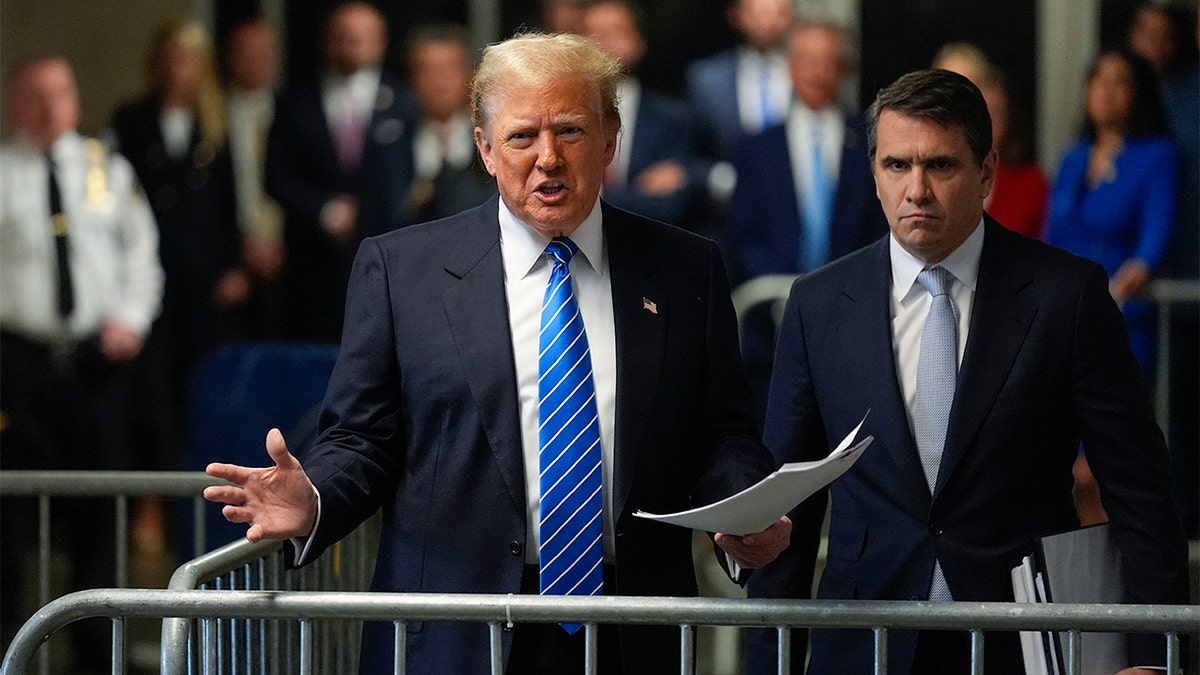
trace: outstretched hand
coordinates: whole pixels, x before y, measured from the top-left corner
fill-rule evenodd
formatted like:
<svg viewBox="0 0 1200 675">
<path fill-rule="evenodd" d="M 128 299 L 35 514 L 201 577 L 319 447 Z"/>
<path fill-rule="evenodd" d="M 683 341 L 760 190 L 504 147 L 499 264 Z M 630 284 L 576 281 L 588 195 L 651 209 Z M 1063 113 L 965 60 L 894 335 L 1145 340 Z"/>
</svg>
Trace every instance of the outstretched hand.
<svg viewBox="0 0 1200 675">
<path fill-rule="evenodd" d="M 204 490 L 204 497 L 209 501 L 226 504 L 221 511 L 229 522 L 251 524 L 245 536 L 254 543 L 264 539 L 285 539 L 308 536 L 313 530 L 317 514 L 317 498 L 314 488 L 299 462 L 288 450 L 281 432 L 273 428 L 266 437 L 266 449 L 274 464 L 271 468 L 253 468 L 221 463 L 210 463 L 205 470 L 211 476 L 229 481 L 235 485 L 210 486 Z"/>
<path fill-rule="evenodd" d="M 755 569 L 763 567 L 776 559 L 789 546 L 792 524 L 788 516 L 781 516 L 778 520 L 762 532 L 740 536 L 717 533 L 714 539 L 717 545 L 733 558 L 742 569 Z"/>
</svg>

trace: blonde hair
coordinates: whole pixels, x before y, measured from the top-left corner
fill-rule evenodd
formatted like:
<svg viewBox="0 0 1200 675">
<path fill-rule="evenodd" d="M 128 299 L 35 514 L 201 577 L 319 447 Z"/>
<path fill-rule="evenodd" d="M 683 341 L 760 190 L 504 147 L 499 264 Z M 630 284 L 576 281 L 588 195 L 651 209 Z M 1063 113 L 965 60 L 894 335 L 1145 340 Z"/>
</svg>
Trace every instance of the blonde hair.
<svg viewBox="0 0 1200 675">
<path fill-rule="evenodd" d="M 604 51 L 588 38 L 572 34 L 551 34 L 530 32 L 518 34 L 505 41 L 490 45 L 484 49 L 481 62 L 471 83 L 472 125 L 482 127 L 491 120 L 495 98 L 515 88 L 546 86 L 566 78 L 594 83 L 598 89 L 605 118 L 619 129 L 620 123 L 617 94 L 617 86 L 624 73 L 619 61 Z"/>
<path fill-rule="evenodd" d="M 161 27 L 153 40 L 149 56 L 149 67 L 152 90 L 161 94 L 164 89 L 162 66 L 168 46 L 178 45 L 200 60 L 201 66 L 192 109 L 196 115 L 202 140 L 218 148 L 224 144 L 226 136 L 226 123 L 223 96 L 217 72 L 212 42 L 206 31 L 200 24 L 193 22 L 172 21 Z"/>
</svg>

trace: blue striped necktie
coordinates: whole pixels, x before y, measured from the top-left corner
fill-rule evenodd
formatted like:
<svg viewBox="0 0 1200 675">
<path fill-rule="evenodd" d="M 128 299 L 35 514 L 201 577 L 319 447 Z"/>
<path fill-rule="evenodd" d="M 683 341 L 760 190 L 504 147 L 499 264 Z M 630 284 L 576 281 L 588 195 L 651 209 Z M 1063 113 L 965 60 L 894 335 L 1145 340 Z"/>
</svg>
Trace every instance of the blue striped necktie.
<svg viewBox="0 0 1200 675">
<path fill-rule="evenodd" d="M 923 328 L 919 354 L 916 399 L 914 406 L 914 428 L 919 454 L 930 491 L 934 491 L 947 434 L 949 415 L 955 392 L 957 368 L 957 320 L 954 307 L 949 293 L 952 277 L 946 268 L 935 267 L 921 271 L 916 280 L 931 294 L 929 311 Z M 929 599 L 933 601 L 948 601 L 952 598 L 939 561 L 935 565 Z"/>
<path fill-rule="evenodd" d="M 552 240 L 545 251 L 551 256 L 553 266 L 542 307 L 538 368 L 539 372 L 538 397 L 540 488 L 540 587 L 542 595 L 601 595 L 603 582 L 601 447 L 590 354 L 581 313 L 573 294 L 569 263 L 578 248 L 569 238 L 561 237 Z M 580 624 L 561 624 L 572 635 Z"/>
</svg>

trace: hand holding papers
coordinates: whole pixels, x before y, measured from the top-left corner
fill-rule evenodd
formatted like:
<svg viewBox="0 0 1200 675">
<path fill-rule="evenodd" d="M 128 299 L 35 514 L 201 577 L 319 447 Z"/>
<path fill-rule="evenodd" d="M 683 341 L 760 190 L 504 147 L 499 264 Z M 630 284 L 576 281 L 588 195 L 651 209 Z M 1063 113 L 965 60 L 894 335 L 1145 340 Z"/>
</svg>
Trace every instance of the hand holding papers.
<svg viewBox="0 0 1200 675">
<path fill-rule="evenodd" d="M 699 530 L 736 535 L 744 535 L 762 531 L 804 500 L 833 481 L 851 467 L 874 438 L 869 436 L 851 446 L 866 417 L 837 445 L 827 458 L 817 461 L 787 463 L 758 483 L 725 499 L 706 506 L 671 514 L 652 514 L 641 511 L 635 512 L 636 516 Z"/>
</svg>

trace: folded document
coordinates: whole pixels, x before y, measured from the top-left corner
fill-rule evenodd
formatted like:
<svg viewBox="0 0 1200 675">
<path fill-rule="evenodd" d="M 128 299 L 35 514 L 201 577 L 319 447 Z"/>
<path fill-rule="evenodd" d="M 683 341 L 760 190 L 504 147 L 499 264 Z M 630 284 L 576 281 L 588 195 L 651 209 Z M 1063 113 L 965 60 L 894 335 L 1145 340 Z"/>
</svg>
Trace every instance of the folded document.
<svg viewBox="0 0 1200 675">
<path fill-rule="evenodd" d="M 843 439 L 830 455 L 823 460 L 785 464 L 758 483 L 723 500 L 698 508 L 671 514 L 652 514 L 641 511 L 635 512 L 636 516 L 699 530 L 736 535 L 743 535 L 763 531 L 801 502 L 837 478 L 849 469 L 874 439 L 871 435 L 851 446 L 866 417 L 863 420 Z"/>
</svg>

